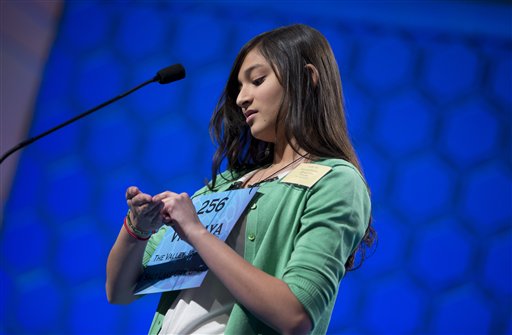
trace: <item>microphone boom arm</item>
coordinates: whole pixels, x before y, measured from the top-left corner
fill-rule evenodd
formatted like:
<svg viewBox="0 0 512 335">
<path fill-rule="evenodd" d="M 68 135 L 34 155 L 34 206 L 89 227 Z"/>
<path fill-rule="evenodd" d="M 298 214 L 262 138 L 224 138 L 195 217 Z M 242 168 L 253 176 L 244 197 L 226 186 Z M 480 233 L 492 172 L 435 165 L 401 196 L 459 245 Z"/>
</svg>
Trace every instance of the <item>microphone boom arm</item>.
<svg viewBox="0 0 512 335">
<path fill-rule="evenodd" d="M 176 64 L 159 71 L 153 78 L 146 81 L 133 88 L 128 91 L 117 96 L 103 103 L 56 126 L 40 134 L 21 142 L 4 153 L 0 159 L 0 165 L 7 157 L 26 146 L 80 119 L 124 97 L 152 82 L 158 81 L 162 84 L 164 84 L 181 79 L 185 77 L 185 70 L 181 65 Z"/>
</svg>

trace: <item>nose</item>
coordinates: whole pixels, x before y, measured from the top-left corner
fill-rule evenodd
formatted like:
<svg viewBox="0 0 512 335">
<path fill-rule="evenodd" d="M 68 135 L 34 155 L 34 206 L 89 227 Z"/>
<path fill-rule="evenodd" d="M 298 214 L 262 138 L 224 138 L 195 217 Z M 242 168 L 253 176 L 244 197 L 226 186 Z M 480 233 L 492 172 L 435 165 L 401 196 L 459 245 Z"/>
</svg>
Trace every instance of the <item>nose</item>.
<svg viewBox="0 0 512 335">
<path fill-rule="evenodd" d="M 237 97 L 236 102 L 239 107 L 243 109 L 245 109 L 250 105 L 252 101 L 252 97 L 248 89 L 242 86 Z"/>
</svg>

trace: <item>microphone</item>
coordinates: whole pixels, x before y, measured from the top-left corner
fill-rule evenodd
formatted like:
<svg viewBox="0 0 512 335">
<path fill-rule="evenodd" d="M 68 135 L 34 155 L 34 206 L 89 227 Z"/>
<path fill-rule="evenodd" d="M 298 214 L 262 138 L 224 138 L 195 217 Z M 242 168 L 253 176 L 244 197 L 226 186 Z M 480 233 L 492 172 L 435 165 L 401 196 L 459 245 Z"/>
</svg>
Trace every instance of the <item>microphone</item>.
<svg viewBox="0 0 512 335">
<path fill-rule="evenodd" d="M 183 79 L 185 76 L 185 70 L 181 64 L 175 64 L 170 66 L 169 66 L 158 71 L 153 80 L 157 81 L 161 84 L 165 84 L 173 82 L 179 80 Z"/>
<path fill-rule="evenodd" d="M 62 123 L 46 131 L 27 140 L 21 142 L 4 153 L 0 159 L 0 164 L 8 157 L 15 152 L 39 139 L 48 135 L 100 109 L 116 101 L 153 82 L 158 82 L 161 84 L 167 84 L 185 78 L 185 68 L 180 64 L 174 64 L 158 71 L 154 77 L 133 88 L 128 91 L 117 96 L 97 106 Z"/>
</svg>

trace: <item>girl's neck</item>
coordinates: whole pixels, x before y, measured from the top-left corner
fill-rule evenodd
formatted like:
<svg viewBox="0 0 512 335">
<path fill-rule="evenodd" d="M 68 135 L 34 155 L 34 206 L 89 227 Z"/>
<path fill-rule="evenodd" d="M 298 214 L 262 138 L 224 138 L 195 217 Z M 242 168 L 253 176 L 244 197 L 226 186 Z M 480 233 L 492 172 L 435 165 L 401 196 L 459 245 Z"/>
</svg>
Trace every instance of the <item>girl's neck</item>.
<svg viewBox="0 0 512 335">
<path fill-rule="evenodd" d="M 306 154 L 304 150 L 299 149 L 297 153 L 289 142 L 283 145 L 278 145 L 277 142 L 274 146 L 273 166 L 280 166 L 288 164 L 293 161 Z"/>
</svg>

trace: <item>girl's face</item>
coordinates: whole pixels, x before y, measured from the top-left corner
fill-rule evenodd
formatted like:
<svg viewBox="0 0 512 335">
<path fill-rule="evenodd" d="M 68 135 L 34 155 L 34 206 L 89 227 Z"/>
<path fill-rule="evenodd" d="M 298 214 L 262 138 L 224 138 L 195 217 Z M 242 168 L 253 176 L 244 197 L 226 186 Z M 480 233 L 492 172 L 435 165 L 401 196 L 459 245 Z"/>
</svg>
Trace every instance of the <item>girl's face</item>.
<svg viewBox="0 0 512 335">
<path fill-rule="evenodd" d="M 281 107 L 284 95 L 284 90 L 272 68 L 265 58 L 261 55 L 257 49 L 253 49 L 248 53 L 243 62 L 238 73 L 239 91 L 236 102 L 241 109 L 251 130 L 251 134 L 256 138 L 263 141 L 275 143 L 277 136 L 275 127 L 278 113 Z"/>
</svg>

